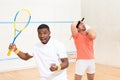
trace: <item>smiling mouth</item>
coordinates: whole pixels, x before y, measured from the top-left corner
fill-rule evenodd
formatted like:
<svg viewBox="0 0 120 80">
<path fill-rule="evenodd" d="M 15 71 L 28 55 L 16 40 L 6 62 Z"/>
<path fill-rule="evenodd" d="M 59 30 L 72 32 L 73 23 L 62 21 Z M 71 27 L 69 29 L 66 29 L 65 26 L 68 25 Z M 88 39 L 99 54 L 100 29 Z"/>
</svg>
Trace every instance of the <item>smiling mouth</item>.
<svg viewBox="0 0 120 80">
<path fill-rule="evenodd" d="M 47 40 L 45 39 L 41 39 L 42 42 L 45 42 Z"/>
<path fill-rule="evenodd" d="M 44 44 L 48 43 L 47 42 L 47 40 L 45 39 L 41 39 L 41 42 Z"/>
<path fill-rule="evenodd" d="M 41 42 L 44 44 L 46 44 L 48 41 L 50 37 L 48 38 L 40 38 Z"/>
</svg>

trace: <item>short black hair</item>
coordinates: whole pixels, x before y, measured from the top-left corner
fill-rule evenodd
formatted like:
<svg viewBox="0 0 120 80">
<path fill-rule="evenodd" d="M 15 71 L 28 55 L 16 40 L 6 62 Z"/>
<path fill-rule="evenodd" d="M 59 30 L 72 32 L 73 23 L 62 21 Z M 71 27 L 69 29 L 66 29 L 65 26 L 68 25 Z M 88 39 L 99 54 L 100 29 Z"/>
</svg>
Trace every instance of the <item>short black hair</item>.
<svg viewBox="0 0 120 80">
<path fill-rule="evenodd" d="M 42 24 L 38 26 L 37 30 L 44 28 L 45 28 L 49 31 L 50 31 L 49 26 L 45 24 Z"/>
</svg>

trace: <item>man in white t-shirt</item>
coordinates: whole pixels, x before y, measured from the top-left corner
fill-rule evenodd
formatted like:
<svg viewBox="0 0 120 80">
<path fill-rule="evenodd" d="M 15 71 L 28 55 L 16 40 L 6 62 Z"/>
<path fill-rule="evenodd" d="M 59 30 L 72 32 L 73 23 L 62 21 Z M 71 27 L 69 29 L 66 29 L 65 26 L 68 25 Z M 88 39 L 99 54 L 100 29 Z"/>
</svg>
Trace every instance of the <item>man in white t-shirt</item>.
<svg viewBox="0 0 120 80">
<path fill-rule="evenodd" d="M 15 44 L 11 44 L 9 45 L 9 49 L 10 49 L 18 55 L 21 59 L 26 60 L 30 59 L 30 58 L 34 57 L 38 66 L 40 74 L 40 80 L 68 80 L 67 76 L 66 69 L 67 68 L 69 64 L 68 59 L 66 52 L 65 47 L 62 43 L 54 39 L 50 36 L 50 32 L 51 33 L 48 25 L 44 24 L 42 24 L 38 27 L 37 32 L 38 30 L 38 36 L 40 40 L 40 42 L 35 45 L 30 51 L 27 52 L 29 53 L 25 53 L 21 51 L 17 48 Z"/>
</svg>

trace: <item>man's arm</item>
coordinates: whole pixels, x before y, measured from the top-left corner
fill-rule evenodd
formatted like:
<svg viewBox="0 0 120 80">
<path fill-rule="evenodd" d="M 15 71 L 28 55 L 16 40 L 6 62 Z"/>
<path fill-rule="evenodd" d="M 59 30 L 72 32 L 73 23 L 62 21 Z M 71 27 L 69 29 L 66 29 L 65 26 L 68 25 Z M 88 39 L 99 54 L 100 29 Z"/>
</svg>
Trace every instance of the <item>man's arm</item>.
<svg viewBox="0 0 120 80">
<path fill-rule="evenodd" d="M 96 40 L 96 32 L 92 29 L 91 28 L 86 31 L 90 39 L 94 40 L 95 38 Z"/>
<path fill-rule="evenodd" d="M 69 63 L 68 58 L 61 58 L 61 63 L 62 61 L 61 65 L 60 63 L 61 69 L 64 69 L 68 67 L 69 65 Z"/>
<path fill-rule="evenodd" d="M 62 62 L 60 65 L 52 64 L 50 68 L 51 71 L 57 71 L 58 69 L 58 71 L 66 68 L 70 65 L 69 64 L 68 58 L 61 58 L 61 62 Z"/>
<path fill-rule="evenodd" d="M 76 27 L 77 23 L 77 20 L 75 23 L 74 21 L 71 25 L 71 31 L 73 37 L 78 31 Z"/>
<path fill-rule="evenodd" d="M 28 53 L 24 53 L 20 51 L 17 55 L 22 59 L 25 60 L 27 60 L 33 57 L 32 55 L 31 57 Z"/>
<path fill-rule="evenodd" d="M 9 47 L 9 49 L 16 53 L 20 58 L 24 60 L 28 60 L 29 59 L 33 57 L 31 56 L 27 53 L 21 52 L 23 51 L 18 50 L 15 44 L 10 44 Z"/>
</svg>

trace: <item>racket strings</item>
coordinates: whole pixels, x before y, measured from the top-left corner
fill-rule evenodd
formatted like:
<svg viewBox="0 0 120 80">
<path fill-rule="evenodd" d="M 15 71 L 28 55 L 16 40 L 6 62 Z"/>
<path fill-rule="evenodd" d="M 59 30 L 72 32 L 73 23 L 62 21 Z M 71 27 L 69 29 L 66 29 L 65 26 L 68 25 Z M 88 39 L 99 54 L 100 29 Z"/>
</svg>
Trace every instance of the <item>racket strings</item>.
<svg viewBox="0 0 120 80">
<path fill-rule="evenodd" d="M 23 9 L 19 11 L 18 11 L 14 20 L 14 27 L 17 32 L 18 32 L 25 29 L 25 27 L 27 27 L 29 23 L 31 16 L 31 15 L 28 10 Z"/>
</svg>

